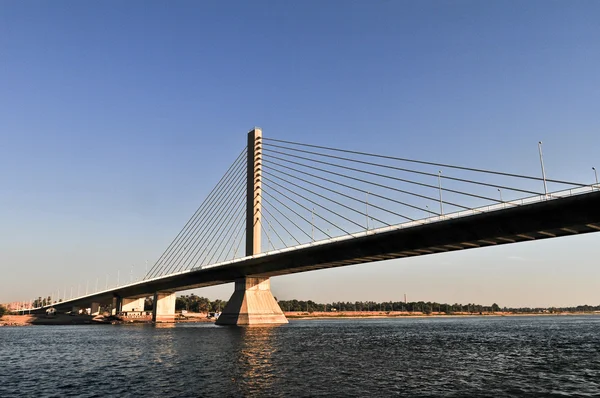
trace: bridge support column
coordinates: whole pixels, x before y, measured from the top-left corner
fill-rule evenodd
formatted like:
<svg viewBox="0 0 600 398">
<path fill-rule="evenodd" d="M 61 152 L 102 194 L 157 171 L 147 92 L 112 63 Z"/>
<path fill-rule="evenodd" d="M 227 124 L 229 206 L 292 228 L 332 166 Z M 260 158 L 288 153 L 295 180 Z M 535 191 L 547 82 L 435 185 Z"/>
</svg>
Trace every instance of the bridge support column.
<svg viewBox="0 0 600 398">
<path fill-rule="evenodd" d="M 90 308 L 90 314 L 93 315 L 99 315 L 100 313 L 100 303 L 96 302 L 92 302 Z"/>
<path fill-rule="evenodd" d="M 286 318 L 271 292 L 270 287 L 270 279 L 262 277 L 247 277 L 235 281 L 235 290 L 222 313 L 216 321 L 216 325 L 246 325 L 269 324 L 283 324 L 288 323 Z"/>
<path fill-rule="evenodd" d="M 141 311 L 145 310 L 144 309 L 145 299 L 143 298 L 139 298 L 131 299 L 125 298 L 123 299 L 122 308 L 122 312 Z"/>
<path fill-rule="evenodd" d="M 167 292 L 158 292 L 154 294 L 153 307 L 153 322 L 174 322 L 175 318 L 175 307 L 176 297 L 175 293 Z"/>
<path fill-rule="evenodd" d="M 111 313 L 116 316 L 117 315 L 121 312 L 122 312 L 122 306 L 123 300 L 121 297 L 117 296 L 115 297 L 113 297 L 112 304 L 112 309 Z"/>
</svg>

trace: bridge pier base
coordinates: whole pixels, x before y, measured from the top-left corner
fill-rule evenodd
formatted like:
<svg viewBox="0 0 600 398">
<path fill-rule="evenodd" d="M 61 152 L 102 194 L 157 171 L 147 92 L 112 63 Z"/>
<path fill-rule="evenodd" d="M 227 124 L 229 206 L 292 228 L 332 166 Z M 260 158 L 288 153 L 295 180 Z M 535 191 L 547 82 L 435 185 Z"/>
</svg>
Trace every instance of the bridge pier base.
<svg viewBox="0 0 600 398">
<path fill-rule="evenodd" d="M 154 294 L 152 319 L 154 323 L 161 322 L 174 322 L 175 318 L 175 307 L 176 297 L 175 293 L 167 292 L 158 292 Z"/>
<path fill-rule="evenodd" d="M 114 296 L 112 300 L 112 307 L 111 314 L 115 316 L 119 314 L 122 310 L 122 306 L 123 300 L 121 297 L 117 296 Z"/>
<path fill-rule="evenodd" d="M 90 308 L 90 314 L 93 315 L 99 315 L 100 313 L 100 303 L 96 302 L 92 302 Z"/>
<path fill-rule="evenodd" d="M 273 324 L 286 324 L 288 321 L 272 294 L 270 288 L 270 279 L 262 277 L 246 277 L 235 281 L 235 290 L 222 313 L 216 321 L 216 325 L 250 325 Z"/>
<path fill-rule="evenodd" d="M 144 309 L 145 299 L 143 298 L 136 298 L 132 299 L 124 298 L 122 304 L 121 312 L 125 312 L 138 311 L 143 311 Z"/>
</svg>

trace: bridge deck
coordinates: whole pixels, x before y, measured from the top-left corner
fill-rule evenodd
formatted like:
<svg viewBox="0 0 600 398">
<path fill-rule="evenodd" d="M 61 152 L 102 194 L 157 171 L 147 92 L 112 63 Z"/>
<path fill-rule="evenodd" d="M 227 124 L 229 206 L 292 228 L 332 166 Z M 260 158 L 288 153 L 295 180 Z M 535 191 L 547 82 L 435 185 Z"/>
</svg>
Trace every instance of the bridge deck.
<svg viewBox="0 0 600 398">
<path fill-rule="evenodd" d="M 600 231 L 600 191 L 588 193 L 480 214 L 431 223 L 343 240 L 321 245 L 312 245 L 296 250 L 252 257 L 220 266 L 196 270 L 140 282 L 61 303 L 59 307 L 94 301 L 107 301 L 115 295 L 123 297 L 138 297 L 150 295 L 157 291 L 177 291 L 232 282 L 238 278 L 251 275 L 275 276 L 320 269 L 439 253 L 573 235 Z"/>
</svg>

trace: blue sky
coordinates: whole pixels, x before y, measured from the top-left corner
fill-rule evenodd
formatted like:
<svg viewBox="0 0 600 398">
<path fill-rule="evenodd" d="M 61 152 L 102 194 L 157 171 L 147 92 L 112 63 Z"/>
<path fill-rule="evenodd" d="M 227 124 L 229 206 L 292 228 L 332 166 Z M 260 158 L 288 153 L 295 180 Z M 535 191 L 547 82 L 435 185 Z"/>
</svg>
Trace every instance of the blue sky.
<svg viewBox="0 0 600 398">
<path fill-rule="evenodd" d="M 600 3 L 592 1 L 466 1 L 444 2 L 433 1 L 171 2 L 4 2 L 0 9 L 0 301 L 21 300 L 81 285 L 132 271 L 140 275 L 145 260 L 155 261 L 245 145 L 245 133 L 254 126 L 262 126 L 265 136 L 449 163 L 538 175 L 537 141 L 543 140 L 548 175 L 553 178 L 593 182 L 592 166 L 600 167 L 600 39 Z M 272 284 L 277 297 L 322 300 L 393 300 L 407 293 L 413 299 L 528 305 L 598 304 L 598 234 L 359 266 L 275 278 Z M 213 298 L 229 298 L 231 285 L 197 292 Z"/>
</svg>

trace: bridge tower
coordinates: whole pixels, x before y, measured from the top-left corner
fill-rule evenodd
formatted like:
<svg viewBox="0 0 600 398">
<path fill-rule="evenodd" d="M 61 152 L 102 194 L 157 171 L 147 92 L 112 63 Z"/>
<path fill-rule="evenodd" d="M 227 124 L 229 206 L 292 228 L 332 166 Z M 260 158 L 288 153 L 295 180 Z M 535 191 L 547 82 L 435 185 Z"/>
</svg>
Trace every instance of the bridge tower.
<svg viewBox="0 0 600 398">
<path fill-rule="evenodd" d="M 247 275 L 242 278 L 236 279 L 234 292 L 216 323 L 222 325 L 284 324 L 288 322 L 280 307 L 271 293 L 269 277 L 258 275 Z M 247 158 L 247 190 L 246 213 L 246 255 L 251 256 L 261 253 L 261 194 L 262 132 L 260 128 L 255 128 L 248 133 Z"/>
</svg>

